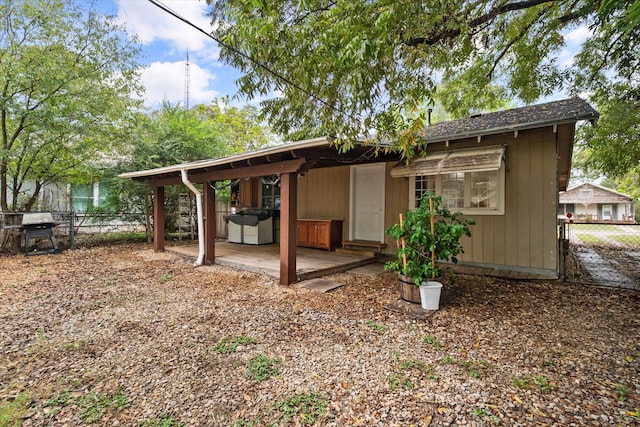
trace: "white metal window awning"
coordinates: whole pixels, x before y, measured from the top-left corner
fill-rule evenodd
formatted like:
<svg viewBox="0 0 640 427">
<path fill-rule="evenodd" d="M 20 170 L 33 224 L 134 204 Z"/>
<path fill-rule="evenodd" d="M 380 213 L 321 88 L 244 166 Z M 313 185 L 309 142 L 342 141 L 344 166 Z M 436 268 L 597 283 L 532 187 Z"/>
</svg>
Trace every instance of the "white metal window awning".
<svg viewBox="0 0 640 427">
<path fill-rule="evenodd" d="M 404 177 L 424 175 L 436 175 L 457 172 L 473 172 L 492 171 L 499 170 L 502 164 L 506 146 L 492 146 L 480 148 L 467 149 L 429 153 L 425 157 L 413 160 L 408 164 L 398 165 L 391 170 L 391 177 Z"/>
</svg>

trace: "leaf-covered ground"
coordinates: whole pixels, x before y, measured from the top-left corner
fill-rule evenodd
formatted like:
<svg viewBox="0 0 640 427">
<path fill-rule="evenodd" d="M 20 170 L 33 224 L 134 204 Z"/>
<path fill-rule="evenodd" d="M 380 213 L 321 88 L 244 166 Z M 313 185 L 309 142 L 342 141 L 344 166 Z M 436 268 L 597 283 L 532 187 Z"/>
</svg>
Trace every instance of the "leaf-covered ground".
<svg viewBox="0 0 640 427">
<path fill-rule="evenodd" d="M 425 318 L 415 318 L 386 308 L 397 299 L 396 278 L 392 272 L 374 276 L 349 272 L 330 277 L 345 285 L 324 295 L 294 286 L 282 287 L 270 278 L 216 266 L 193 269 L 191 263 L 167 254 L 153 254 L 147 245 L 128 245 L 66 251 L 60 255 L 0 257 L 0 418 L 15 409 L 25 426 L 120 425 L 124 426 L 371 425 L 389 426 L 428 425 L 640 425 L 640 296 L 637 292 L 548 283 L 525 283 L 462 275 L 456 285 L 444 288 L 442 309 Z"/>
</svg>

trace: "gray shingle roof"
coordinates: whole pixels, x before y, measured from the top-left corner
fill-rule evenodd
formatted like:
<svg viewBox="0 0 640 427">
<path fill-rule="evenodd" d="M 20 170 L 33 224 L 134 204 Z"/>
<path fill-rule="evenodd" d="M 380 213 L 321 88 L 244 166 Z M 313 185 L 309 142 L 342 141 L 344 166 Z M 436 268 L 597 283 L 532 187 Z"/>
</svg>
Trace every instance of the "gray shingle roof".
<svg viewBox="0 0 640 427">
<path fill-rule="evenodd" d="M 435 124 L 426 128 L 425 141 L 428 143 L 494 134 L 509 131 L 521 130 L 541 127 L 541 126 L 576 122 L 582 120 L 596 120 L 599 116 L 598 112 L 585 101 L 579 98 L 571 98 L 557 101 L 475 116 L 467 118 Z"/>
</svg>

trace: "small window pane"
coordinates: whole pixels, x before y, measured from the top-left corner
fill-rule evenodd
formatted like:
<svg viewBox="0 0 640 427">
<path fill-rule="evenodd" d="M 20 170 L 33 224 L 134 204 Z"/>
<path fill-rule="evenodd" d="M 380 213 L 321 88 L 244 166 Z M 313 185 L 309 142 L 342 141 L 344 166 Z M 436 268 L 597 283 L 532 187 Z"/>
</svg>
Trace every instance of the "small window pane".
<svg viewBox="0 0 640 427">
<path fill-rule="evenodd" d="M 593 190 L 591 189 L 581 189 L 579 195 L 580 199 L 591 199 L 593 196 Z"/>
<path fill-rule="evenodd" d="M 498 180 L 497 173 L 493 171 L 489 171 L 485 172 L 471 172 L 471 208 L 489 208 L 493 209 L 497 208 L 497 200 Z"/>
<path fill-rule="evenodd" d="M 442 175 L 442 199 L 443 205 L 450 209 L 457 209 L 464 208 L 464 173 L 451 173 Z"/>
<path fill-rule="evenodd" d="M 419 207 L 422 196 L 427 192 L 435 193 L 435 176 L 431 175 L 427 176 L 415 176 L 415 208 Z"/>
<path fill-rule="evenodd" d="M 266 184 L 262 183 L 262 208 L 267 209 L 280 209 L 280 188 L 279 184 Z"/>
</svg>

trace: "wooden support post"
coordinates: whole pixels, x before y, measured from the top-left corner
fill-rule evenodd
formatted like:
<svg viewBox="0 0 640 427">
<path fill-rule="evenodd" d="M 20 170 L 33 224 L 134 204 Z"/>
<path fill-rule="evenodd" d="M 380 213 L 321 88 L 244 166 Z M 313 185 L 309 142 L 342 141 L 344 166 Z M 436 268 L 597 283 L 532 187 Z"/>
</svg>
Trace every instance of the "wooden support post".
<svg viewBox="0 0 640 427">
<path fill-rule="evenodd" d="M 154 235 L 154 252 L 164 252 L 165 240 L 165 194 L 164 187 L 160 186 L 161 187 L 154 187 L 153 211 L 154 221 L 153 225 Z"/>
<path fill-rule="evenodd" d="M 216 228 L 216 221 L 217 219 L 215 201 L 216 203 L 214 183 L 203 182 L 203 198 L 204 230 L 205 252 L 203 263 L 206 265 L 212 265 L 215 261 L 215 243 L 217 231 Z"/>
<path fill-rule="evenodd" d="M 297 173 L 286 173 L 281 175 L 281 196 L 280 219 L 280 285 L 288 285 L 297 281 L 296 266 L 296 245 L 297 241 L 296 237 L 297 227 Z"/>
</svg>

